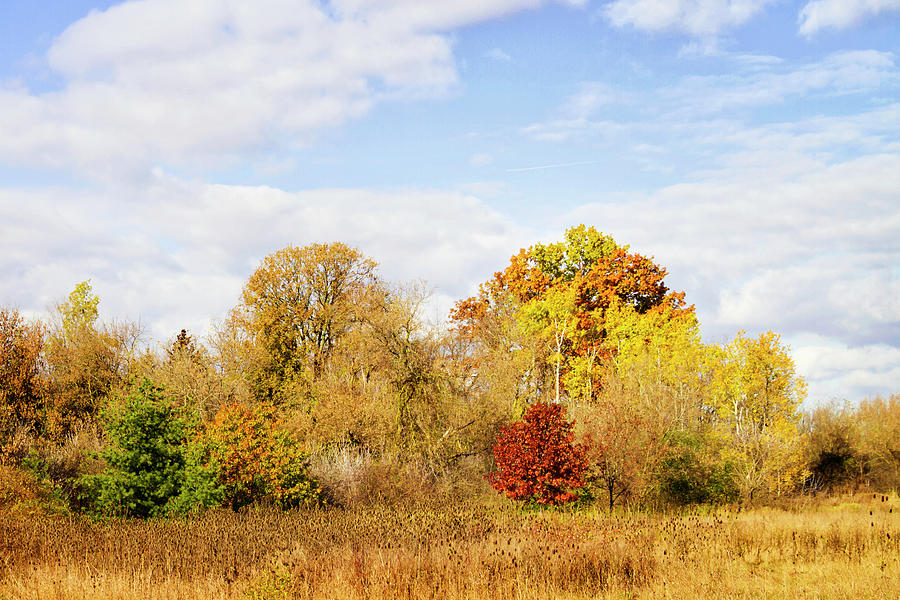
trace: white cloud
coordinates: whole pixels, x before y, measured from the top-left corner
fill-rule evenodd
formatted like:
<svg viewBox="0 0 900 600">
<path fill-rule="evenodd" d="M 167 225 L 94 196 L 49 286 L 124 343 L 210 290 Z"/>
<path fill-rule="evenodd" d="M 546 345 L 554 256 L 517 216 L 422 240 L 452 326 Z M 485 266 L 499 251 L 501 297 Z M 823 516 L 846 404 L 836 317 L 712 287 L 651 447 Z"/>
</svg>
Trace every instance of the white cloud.
<svg viewBox="0 0 900 600">
<path fill-rule="evenodd" d="M 4 235 L 0 237 L 0 296 L 4 305 L 13 305 L 33 313 L 49 307 L 69 293 L 77 282 L 90 278 L 102 302 L 103 318 L 141 319 L 150 335 L 162 341 L 184 327 L 203 334 L 212 318 L 220 317 L 236 302 L 242 285 L 264 256 L 289 244 L 340 241 L 356 246 L 380 263 L 380 272 L 390 280 L 424 279 L 436 289 L 435 315 L 444 318 L 452 300 L 473 293 L 475 283 L 487 279 L 516 249 L 528 243 L 530 235 L 474 197 L 458 192 L 419 190 L 376 191 L 336 189 L 288 193 L 274 188 L 229 186 L 194 183 L 157 173 L 147 187 L 126 185 L 104 191 L 38 190 L 0 190 L 0 222 L 4 223 Z"/>
<path fill-rule="evenodd" d="M 900 348 L 881 344 L 852 347 L 833 343 L 824 338 L 812 337 L 798 344 L 794 342 L 792 354 L 799 372 L 803 373 L 809 384 L 809 395 L 813 405 L 836 399 L 858 399 L 866 396 L 871 397 L 880 394 L 884 396 L 900 391 Z M 849 390 L 856 392 L 854 396 L 848 397 Z"/>
<path fill-rule="evenodd" d="M 810 36 L 824 29 L 846 29 L 866 19 L 882 13 L 900 11 L 900 0 L 811 0 L 801 10 L 798 18 L 800 23 L 799 30 L 802 35 Z"/>
<path fill-rule="evenodd" d="M 453 2 L 445 2 L 438 0 L 332 0 L 331 4 L 342 18 L 353 19 L 378 20 L 403 24 L 417 29 L 446 30 L 506 15 L 523 10 L 536 8 L 546 3 L 548 0 L 457 0 Z M 559 3 L 575 7 L 584 6 L 588 0 L 558 0 Z"/>
<path fill-rule="evenodd" d="M 623 203 L 587 205 L 568 217 L 571 222 L 587 221 L 632 244 L 637 251 L 654 254 L 688 290 L 704 294 L 701 320 L 715 337 L 740 327 L 776 329 L 788 333 L 822 330 L 850 343 L 900 343 L 900 282 L 895 271 L 900 258 L 900 156 L 876 155 L 806 170 L 805 174 L 759 179 L 754 168 L 744 173 L 731 166 L 719 178 L 670 186 L 646 197 Z"/>
<path fill-rule="evenodd" d="M 263 154 L 307 142 L 320 130 L 363 115 L 380 99 L 440 95 L 457 84 L 458 76 L 449 31 L 454 28 L 541 5 L 547 0 L 383 1 L 338 0 L 329 5 L 312 0 L 263 0 L 250 4 L 236 0 L 208 0 L 186 3 L 175 0 L 136 0 L 91 13 L 62 32 L 47 52 L 47 64 L 64 82 L 59 90 L 34 94 L 21 87 L 0 88 L 0 163 L 67 169 L 111 179 L 124 172 L 142 172 L 155 163 L 198 169 L 234 164 L 248 154 Z"/>
<path fill-rule="evenodd" d="M 610 105 L 623 103 L 629 101 L 630 95 L 621 90 L 613 88 L 601 82 L 581 82 L 577 92 L 566 98 L 558 110 L 564 118 L 573 119 L 583 119 L 593 114 L 601 107 Z"/>
<path fill-rule="evenodd" d="M 503 62 L 511 62 L 512 60 L 511 56 L 500 48 L 493 48 L 485 54 L 486 57 L 496 61 Z"/>
<path fill-rule="evenodd" d="M 764 69 L 758 64 L 749 73 L 723 75 L 686 77 L 675 86 L 662 92 L 668 95 L 674 109 L 684 113 L 707 114 L 742 108 L 778 104 L 788 99 L 804 97 L 808 100 L 811 95 L 840 95 L 866 92 L 899 82 L 894 53 L 871 50 L 836 52 L 825 57 L 821 60 L 797 67 L 770 63 Z"/>
<path fill-rule="evenodd" d="M 668 30 L 680 31 L 695 36 L 714 36 L 724 30 L 747 22 L 776 0 L 615 0 L 604 7 L 605 17 L 614 25 L 619 27 L 632 26 L 637 29 L 654 32 Z"/>
<path fill-rule="evenodd" d="M 670 285 L 688 291 L 688 301 L 696 304 L 705 339 L 713 342 L 731 338 L 739 328 L 753 333 L 772 330 L 794 337 L 819 335 L 840 346 L 850 348 L 874 346 L 891 348 L 886 357 L 895 357 L 900 345 L 900 191 L 900 154 L 870 155 L 830 165 L 822 164 L 807 167 L 802 174 L 777 170 L 770 177 L 757 177 L 757 166 L 745 171 L 733 165 L 698 182 L 677 184 L 625 202 L 587 205 L 566 216 L 566 221 L 591 223 L 641 253 L 651 255 L 670 270 Z M 900 369 L 895 361 L 869 382 L 849 378 L 856 368 L 849 364 L 837 375 L 800 371 L 817 379 L 816 402 L 829 395 L 836 382 L 849 385 L 841 393 L 856 398 L 871 392 L 900 390 Z M 819 356 L 801 344 L 793 348 Z M 772 156 L 773 165 L 782 157 Z"/>
</svg>

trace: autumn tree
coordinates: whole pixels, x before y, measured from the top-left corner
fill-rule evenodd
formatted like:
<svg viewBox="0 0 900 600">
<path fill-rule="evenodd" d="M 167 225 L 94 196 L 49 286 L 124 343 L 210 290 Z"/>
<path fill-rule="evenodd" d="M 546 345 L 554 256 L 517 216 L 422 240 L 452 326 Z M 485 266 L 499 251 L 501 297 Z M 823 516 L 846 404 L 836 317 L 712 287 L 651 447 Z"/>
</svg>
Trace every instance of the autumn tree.
<svg viewBox="0 0 900 600">
<path fill-rule="evenodd" d="M 627 246 L 620 246 L 611 238 L 590 227 L 581 225 L 567 230 L 563 242 L 552 244 L 537 244 L 514 255 L 509 265 L 481 287 L 478 295 L 458 302 L 451 313 L 451 321 L 459 335 L 470 337 L 480 330 L 479 322 L 489 318 L 511 302 L 517 307 L 516 315 L 525 328 L 541 332 L 549 347 L 546 356 L 552 364 L 554 393 L 557 371 L 562 378 L 578 361 L 585 377 L 594 377 L 593 368 L 599 359 L 609 358 L 616 351 L 607 344 L 606 311 L 617 305 L 626 305 L 641 315 L 657 311 L 672 318 L 685 313 L 693 313 L 693 308 L 685 305 L 683 292 L 671 292 L 664 282 L 666 271 L 642 255 L 629 253 Z M 580 390 L 587 389 L 583 381 L 577 384 Z"/>
<path fill-rule="evenodd" d="M 345 334 L 355 319 L 356 302 L 368 288 L 376 284 L 375 263 L 356 250 L 341 243 L 330 243 L 300 247 L 290 246 L 268 255 L 250 277 L 242 292 L 242 302 L 232 318 L 241 324 L 261 351 L 254 376 L 258 393 L 267 398 L 276 399 L 299 380 L 313 381 L 320 377 L 337 341 Z"/>
<path fill-rule="evenodd" d="M 455 367 L 458 386 L 465 397 L 478 400 L 484 407 L 502 416 L 501 421 L 506 422 L 520 417 L 529 402 L 546 394 L 546 381 L 550 362 L 549 347 L 538 329 L 523 326 L 520 316 L 521 306 L 510 295 L 493 301 L 490 305 L 470 299 L 457 304 L 452 314 L 452 329 L 449 336 L 448 353 Z"/>
<path fill-rule="evenodd" d="M 174 502 L 174 509 L 182 511 L 222 505 L 236 510 L 256 502 L 269 499 L 286 508 L 319 503 L 319 487 L 309 476 L 306 468 L 307 454 L 297 441 L 280 428 L 275 409 L 271 404 L 261 403 L 251 407 L 236 403 L 222 407 L 211 422 L 188 444 L 183 488 L 180 495 Z"/>
<path fill-rule="evenodd" d="M 748 338 L 741 331 L 732 342 L 716 349 L 718 357 L 711 393 L 719 418 L 731 436 L 730 459 L 734 465 L 738 487 L 745 498 L 751 499 L 760 492 L 779 494 L 792 490 L 804 477 L 799 407 L 806 395 L 806 382 L 797 374 L 788 349 L 780 342 L 780 336 L 771 332 L 764 333 L 755 338 Z"/>
<path fill-rule="evenodd" d="M 562 504 L 577 498 L 573 492 L 584 485 L 583 476 L 586 466 L 583 447 L 574 441 L 574 425 L 565 419 L 565 410 L 561 404 L 536 403 L 529 406 L 522 419 L 503 428 L 497 437 L 493 451 L 495 462 L 495 469 L 488 477 L 490 483 L 498 491 L 515 500 L 528 500 L 543 504 Z"/>
<path fill-rule="evenodd" d="M 52 434 L 58 437 L 63 435 L 78 423 L 93 420 L 104 398 L 127 380 L 129 369 L 137 355 L 140 327 L 129 323 L 99 324 L 99 301 L 88 280 L 78 284 L 66 300 L 58 305 L 46 346 L 46 357 L 50 382 L 48 407 L 49 425 Z"/>
<path fill-rule="evenodd" d="M 613 355 L 612 360 L 600 366 L 601 377 L 613 375 L 622 393 L 657 420 L 664 419 L 672 429 L 692 429 L 709 422 L 712 411 L 707 398 L 715 362 L 700 337 L 699 324 L 694 313 L 669 307 L 643 313 L 622 302 L 615 302 L 605 312 L 605 345 Z M 573 369 L 568 376 L 577 382 L 581 373 Z"/>
<path fill-rule="evenodd" d="M 605 500 L 611 511 L 615 504 L 642 499 L 653 486 L 659 465 L 667 450 L 665 434 L 670 424 L 655 413 L 641 406 L 628 386 L 613 373 L 606 376 L 603 390 L 593 404 L 572 407 L 579 421 L 584 446 L 586 451 L 587 468 L 585 479 L 592 493 L 600 500 Z"/>
<path fill-rule="evenodd" d="M 46 383 L 43 376 L 42 359 L 45 331 L 39 323 L 29 323 L 15 310 L 4 308 L 0 310 L 0 455 L 6 447 L 10 437 L 15 430 L 20 427 L 39 433 L 43 425 L 43 403 Z"/>
<path fill-rule="evenodd" d="M 809 486 L 814 489 L 831 489 L 846 484 L 858 484 L 869 470 L 869 462 L 862 451 L 861 433 L 859 426 L 861 414 L 869 414 L 871 405 L 867 402 L 865 411 L 854 410 L 849 404 L 831 403 L 819 406 L 803 415 L 801 425 L 806 442 L 804 446 L 806 463 L 810 473 Z M 882 415 L 878 415 L 875 421 L 883 421 Z"/>
<path fill-rule="evenodd" d="M 885 489 L 900 484 L 900 395 L 892 394 L 887 398 L 879 397 L 863 400 L 858 407 L 855 417 L 858 439 L 858 451 L 862 455 L 875 482 Z"/>
<path fill-rule="evenodd" d="M 204 421 L 212 419 L 221 406 L 237 401 L 249 400 L 250 395 L 242 376 L 219 368 L 207 347 L 183 328 L 175 337 L 165 344 L 161 352 L 146 352 L 134 366 L 135 373 L 146 377 L 160 385 L 179 407 L 194 409 Z"/>
<path fill-rule="evenodd" d="M 367 299 L 359 304 L 355 324 L 338 342 L 321 378 L 313 386 L 316 402 L 307 410 L 290 416 L 297 421 L 306 421 L 304 429 L 318 444 L 377 450 L 378 458 L 423 467 L 431 473 L 444 473 L 456 459 L 473 453 L 474 438 L 481 438 L 480 448 L 489 448 L 494 434 L 493 420 L 469 403 L 461 402 L 445 354 L 441 332 L 423 322 L 422 310 L 429 298 L 429 289 L 420 282 L 384 285 L 371 289 Z M 491 435 L 483 435 L 488 428 Z"/>
<path fill-rule="evenodd" d="M 568 346 L 572 331 L 575 327 L 575 289 L 564 285 L 558 285 L 549 289 L 542 296 L 534 298 L 523 307 L 521 317 L 526 329 L 540 334 L 550 340 L 552 352 L 550 359 L 553 364 L 554 380 L 555 402 L 559 404 L 562 368 L 565 357 L 564 353 Z"/>
</svg>

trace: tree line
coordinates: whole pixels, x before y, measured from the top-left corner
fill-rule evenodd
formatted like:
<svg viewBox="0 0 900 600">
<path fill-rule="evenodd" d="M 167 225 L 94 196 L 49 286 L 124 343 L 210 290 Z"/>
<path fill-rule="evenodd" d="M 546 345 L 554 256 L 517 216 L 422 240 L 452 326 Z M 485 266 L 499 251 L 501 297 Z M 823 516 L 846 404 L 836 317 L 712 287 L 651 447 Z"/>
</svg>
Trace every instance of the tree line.
<svg viewBox="0 0 900 600">
<path fill-rule="evenodd" d="M 832 405 L 802 413 L 806 387 L 780 337 L 771 331 L 754 337 L 739 331 L 729 343 L 703 344 L 694 307 L 665 284 L 666 269 L 589 226 L 569 228 L 562 241 L 523 248 L 472 297 L 456 302 L 445 328 L 428 327 L 421 318 L 427 287 L 383 281 L 373 260 L 343 243 L 290 246 L 266 256 L 247 281 L 237 303 L 204 343 L 184 329 L 157 349 L 145 342 L 136 323 L 100 321 L 99 300 L 88 282 L 80 282 L 47 322 L 27 320 L 12 308 L 0 308 L 0 460 L 32 471 L 75 509 L 147 515 L 222 505 L 237 508 L 262 500 L 283 505 L 390 501 L 421 494 L 455 498 L 484 492 L 486 474 L 498 481 L 497 451 L 511 427 L 538 404 L 577 442 L 585 473 L 573 489 L 558 489 L 553 498 L 653 506 L 761 500 L 842 486 L 891 487 L 900 482 L 900 398 L 866 400 L 857 407 Z"/>
</svg>

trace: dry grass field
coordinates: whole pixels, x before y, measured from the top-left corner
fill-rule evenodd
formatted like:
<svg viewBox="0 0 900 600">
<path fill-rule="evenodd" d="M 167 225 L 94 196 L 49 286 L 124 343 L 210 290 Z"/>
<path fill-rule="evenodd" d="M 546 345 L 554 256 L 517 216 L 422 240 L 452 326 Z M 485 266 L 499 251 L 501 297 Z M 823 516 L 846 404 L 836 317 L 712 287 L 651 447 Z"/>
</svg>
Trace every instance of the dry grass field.
<svg viewBox="0 0 900 600">
<path fill-rule="evenodd" d="M 660 514 L 550 511 L 528 513 L 500 500 L 447 507 L 393 509 L 386 507 L 285 512 L 260 508 L 241 513 L 221 510 L 184 520 L 94 522 L 49 511 L 45 502 L 24 495 L 17 501 L 0 498 L 0 600 L 226 599 L 445 599 L 718 598 L 900 599 L 900 498 L 869 494 L 802 501 L 789 506 L 741 511 L 724 509 L 694 514 Z"/>
</svg>

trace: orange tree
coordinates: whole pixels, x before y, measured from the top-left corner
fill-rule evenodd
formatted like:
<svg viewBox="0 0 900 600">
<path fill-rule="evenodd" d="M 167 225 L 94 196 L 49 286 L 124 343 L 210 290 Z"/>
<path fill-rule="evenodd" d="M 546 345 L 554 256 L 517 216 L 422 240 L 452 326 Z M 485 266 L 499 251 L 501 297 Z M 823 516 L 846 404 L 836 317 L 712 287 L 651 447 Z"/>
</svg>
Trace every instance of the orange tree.
<svg viewBox="0 0 900 600">
<path fill-rule="evenodd" d="M 290 246 L 268 255 L 250 277 L 242 292 L 242 302 L 235 310 L 234 319 L 254 343 L 258 354 L 258 360 L 250 375 L 250 380 L 259 399 L 277 403 L 289 399 L 308 382 L 319 380 L 338 340 L 348 332 L 356 321 L 362 297 L 377 284 L 376 263 L 355 249 L 338 242 L 329 244 L 314 244 L 302 247 Z"/>
<path fill-rule="evenodd" d="M 221 408 L 212 422 L 189 444 L 184 489 L 176 504 L 179 511 L 222 505 L 235 510 L 264 499 L 272 500 L 284 508 L 318 503 L 319 488 L 306 472 L 306 454 L 298 443 L 284 432 L 277 429 L 274 407 L 269 403 L 250 407 L 235 403 Z"/>
<path fill-rule="evenodd" d="M 580 225 L 566 230 L 564 242 L 550 244 L 536 244 L 515 254 L 507 267 L 481 286 L 478 295 L 458 302 L 449 315 L 456 335 L 469 346 L 467 357 L 477 368 L 486 366 L 484 358 L 490 355 L 492 341 L 485 334 L 485 324 L 510 313 L 510 303 L 517 309 L 513 313 L 526 331 L 538 332 L 548 339 L 551 352 L 548 358 L 559 382 L 561 370 L 565 374 L 572 359 L 590 357 L 590 365 L 615 355 L 615 348 L 607 340 L 606 312 L 626 305 L 642 316 L 658 314 L 670 320 L 694 311 L 693 307 L 685 304 L 684 293 L 671 291 L 664 283 L 666 270 L 640 254 L 629 253 L 629 247 L 618 245 L 611 237 L 598 232 L 595 228 Z M 596 379 L 597 373 L 587 373 L 587 377 Z M 566 303 L 557 302 L 565 297 Z"/>
<path fill-rule="evenodd" d="M 512 499 L 555 505 L 573 501 L 576 497 L 572 491 L 585 485 L 582 476 L 587 467 L 582 446 L 574 442 L 573 424 L 567 421 L 564 415 L 565 409 L 559 404 L 534 403 L 530 406 L 520 420 L 502 428 L 497 437 L 493 451 L 496 469 L 488 475 L 488 480 L 495 489 Z"/>
</svg>

